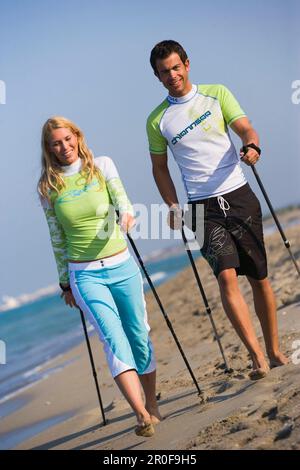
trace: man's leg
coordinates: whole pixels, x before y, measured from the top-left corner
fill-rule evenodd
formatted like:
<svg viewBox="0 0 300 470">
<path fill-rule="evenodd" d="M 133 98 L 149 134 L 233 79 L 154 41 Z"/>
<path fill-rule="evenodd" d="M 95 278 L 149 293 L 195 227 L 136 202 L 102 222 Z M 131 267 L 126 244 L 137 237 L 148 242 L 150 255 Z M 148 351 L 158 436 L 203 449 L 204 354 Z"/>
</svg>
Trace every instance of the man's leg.
<svg viewBox="0 0 300 470">
<path fill-rule="evenodd" d="M 274 294 L 268 278 L 261 280 L 256 280 L 247 275 L 247 278 L 252 288 L 255 308 L 256 313 L 259 319 L 263 333 L 266 347 L 266 351 L 270 360 L 270 367 L 280 366 L 285 364 L 289 361 L 279 349 L 278 331 L 276 309 L 276 303 Z"/>
<path fill-rule="evenodd" d="M 253 362 L 253 370 L 249 377 L 255 379 L 264 377 L 269 369 L 268 365 L 255 333 L 253 325 L 251 321 L 249 309 L 245 301 L 239 288 L 237 274 L 234 268 L 224 270 L 219 274 L 218 279 L 223 306 L 226 313 L 237 333 L 247 349 Z"/>
</svg>

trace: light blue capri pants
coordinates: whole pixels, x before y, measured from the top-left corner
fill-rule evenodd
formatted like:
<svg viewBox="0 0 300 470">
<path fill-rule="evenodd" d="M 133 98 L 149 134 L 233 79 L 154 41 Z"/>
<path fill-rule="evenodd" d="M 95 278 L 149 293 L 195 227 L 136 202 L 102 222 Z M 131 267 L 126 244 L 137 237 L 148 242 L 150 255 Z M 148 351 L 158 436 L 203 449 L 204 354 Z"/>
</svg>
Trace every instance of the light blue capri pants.
<svg viewBox="0 0 300 470">
<path fill-rule="evenodd" d="M 113 377 L 117 376 L 127 370 L 135 369 L 138 374 L 146 374 L 154 371 L 156 367 L 152 344 L 149 335 L 150 328 L 147 319 L 146 305 L 144 300 L 142 276 L 136 262 L 130 255 L 128 251 L 119 255 L 101 260 L 84 263 L 69 263 L 70 283 L 73 295 L 79 308 L 84 312 L 97 331 L 100 339 L 103 343 L 108 364 Z"/>
</svg>

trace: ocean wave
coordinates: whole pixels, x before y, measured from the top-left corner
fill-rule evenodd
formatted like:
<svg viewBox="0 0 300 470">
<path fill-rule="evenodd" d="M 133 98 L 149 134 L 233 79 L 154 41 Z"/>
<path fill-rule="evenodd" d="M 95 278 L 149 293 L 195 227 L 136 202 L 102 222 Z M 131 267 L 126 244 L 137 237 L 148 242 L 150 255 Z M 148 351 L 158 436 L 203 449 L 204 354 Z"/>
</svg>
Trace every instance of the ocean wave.
<svg viewBox="0 0 300 470">
<path fill-rule="evenodd" d="M 36 291 L 32 293 L 23 294 L 16 297 L 4 295 L 2 298 L 2 302 L 3 302 L 0 306 L 0 312 L 2 312 L 17 308 L 21 306 L 35 301 L 40 299 L 40 298 L 58 293 L 60 291 L 56 283 L 55 285 L 51 285 L 43 288 L 41 288 Z"/>
<path fill-rule="evenodd" d="M 13 398 L 25 391 L 31 388 L 44 379 L 42 376 L 40 379 L 35 381 L 31 383 L 21 387 L 8 394 L 3 397 L 0 398 L 0 405 Z"/>
<path fill-rule="evenodd" d="M 160 271 L 162 272 L 157 272 L 150 275 L 150 278 L 153 283 L 159 282 L 168 277 L 168 274 L 166 272 Z M 148 282 L 145 276 L 143 279 L 143 282 L 146 287 L 147 286 Z"/>
<path fill-rule="evenodd" d="M 22 377 L 25 378 L 31 377 L 31 376 L 36 374 L 49 365 L 53 360 L 53 358 L 49 359 L 44 362 L 33 368 L 26 371 L 26 372 L 22 374 Z M 61 358 L 64 355 L 60 354 L 56 356 L 55 357 L 56 360 Z"/>
<path fill-rule="evenodd" d="M 162 271 L 161 272 L 157 272 L 151 275 L 150 276 L 150 277 L 153 283 L 154 282 L 160 281 L 168 276 L 168 274 L 166 272 Z"/>
<path fill-rule="evenodd" d="M 24 374 L 23 373 L 23 377 L 28 379 L 31 381 L 24 385 L 17 387 L 2 397 L 0 399 L 0 405 L 13 398 L 25 391 L 32 388 L 32 387 L 45 380 L 54 374 L 62 371 L 65 367 L 74 362 L 80 357 L 77 356 L 64 362 L 54 367 L 49 367 L 51 368 L 46 369 L 42 372 L 39 372 L 51 361 L 47 361 L 47 362 L 38 366 Z M 59 358 L 62 355 L 58 355 L 55 359 Z"/>
</svg>

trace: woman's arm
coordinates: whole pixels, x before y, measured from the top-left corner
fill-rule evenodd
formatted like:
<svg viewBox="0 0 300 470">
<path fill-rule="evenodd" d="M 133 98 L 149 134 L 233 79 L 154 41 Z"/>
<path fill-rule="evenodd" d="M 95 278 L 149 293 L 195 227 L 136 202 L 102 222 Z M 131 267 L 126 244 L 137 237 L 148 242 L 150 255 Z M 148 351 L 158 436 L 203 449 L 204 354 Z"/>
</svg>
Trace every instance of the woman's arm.
<svg viewBox="0 0 300 470">
<path fill-rule="evenodd" d="M 111 198 L 113 204 L 117 212 L 119 212 L 120 224 L 123 230 L 127 232 L 133 227 L 135 223 L 134 216 L 134 211 L 132 206 L 129 200 L 117 170 L 112 160 L 108 157 L 99 157 L 95 159 L 95 162 L 102 173 L 105 179 L 107 188 Z"/>
<path fill-rule="evenodd" d="M 62 227 L 57 218 L 54 210 L 49 204 L 47 200 L 41 198 L 41 202 L 47 222 L 49 229 L 51 242 L 54 254 L 58 272 L 59 278 L 59 283 L 62 290 L 61 298 L 63 297 L 67 305 L 70 305 L 72 307 L 77 305 L 71 291 L 69 281 L 67 247 L 65 234 Z"/>
</svg>

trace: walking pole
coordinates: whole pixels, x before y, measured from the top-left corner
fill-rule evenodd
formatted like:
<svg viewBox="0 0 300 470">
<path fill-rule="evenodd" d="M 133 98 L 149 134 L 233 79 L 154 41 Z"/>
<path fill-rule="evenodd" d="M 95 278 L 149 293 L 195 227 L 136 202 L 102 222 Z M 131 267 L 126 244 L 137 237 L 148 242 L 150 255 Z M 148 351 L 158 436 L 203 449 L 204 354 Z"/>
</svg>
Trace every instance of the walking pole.
<svg viewBox="0 0 300 470">
<path fill-rule="evenodd" d="M 95 383 L 99 402 L 100 407 L 104 426 L 107 424 L 106 420 L 103 406 L 99 388 L 96 370 L 93 358 L 92 352 L 88 335 L 84 315 L 81 309 L 79 308 L 82 323 L 84 331 L 87 346 L 91 365 L 92 370 Z"/>
<path fill-rule="evenodd" d="M 300 269 L 294 256 L 291 250 L 291 246 L 289 241 L 286 237 L 281 225 L 278 219 L 271 203 L 267 194 L 260 178 L 254 165 L 251 165 L 252 170 L 263 194 L 267 204 L 279 231 L 285 246 L 287 249 L 294 264 L 298 274 L 300 277 Z"/>
<path fill-rule="evenodd" d="M 279 231 L 285 246 L 286 247 L 293 262 L 295 266 L 297 272 L 300 277 L 300 269 L 294 256 L 291 250 L 291 246 L 289 241 L 286 237 L 281 225 L 277 217 L 270 200 L 266 192 L 262 182 L 254 165 L 250 165 L 259 186 L 261 190 L 272 215 L 276 225 Z M 243 152 L 245 156 L 248 150 L 248 149 L 247 145 L 242 147 L 242 152 Z"/>
<path fill-rule="evenodd" d="M 214 332 L 215 337 L 218 343 L 219 348 L 224 362 L 225 368 L 225 373 L 229 373 L 233 372 L 233 369 L 229 368 L 221 342 L 212 314 L 211 310 L 209 306 L 207 298 L 199 276 L 198 270 L 197 269 L 191 252 L 188 246 L 188 243 L 184 231 L 184 222 L 182 219 L 182 229 L 181 229 L 183 241 L 195 276 L 197 284 L 199 288 L 206 310 L 206 312 L 211 322 Z"/>
<path fill-rule="evenodd" d="M 181 346 L 177 337 L 170 321 L 165 311 L 158 295 L 149 275 L 146 270 L 143 262 L 133 240 L 127 231 L 127 236 L 135 254 L 147 279 L 148 282 L 157 302 L 163 315 L 171 333 L 174 339 L 184 361 L 187 367 L 193 381 L 197 389 L 199 396 L 204 394 L 200 388 L 194 375 L 189 363 Z"/>
</svg>

